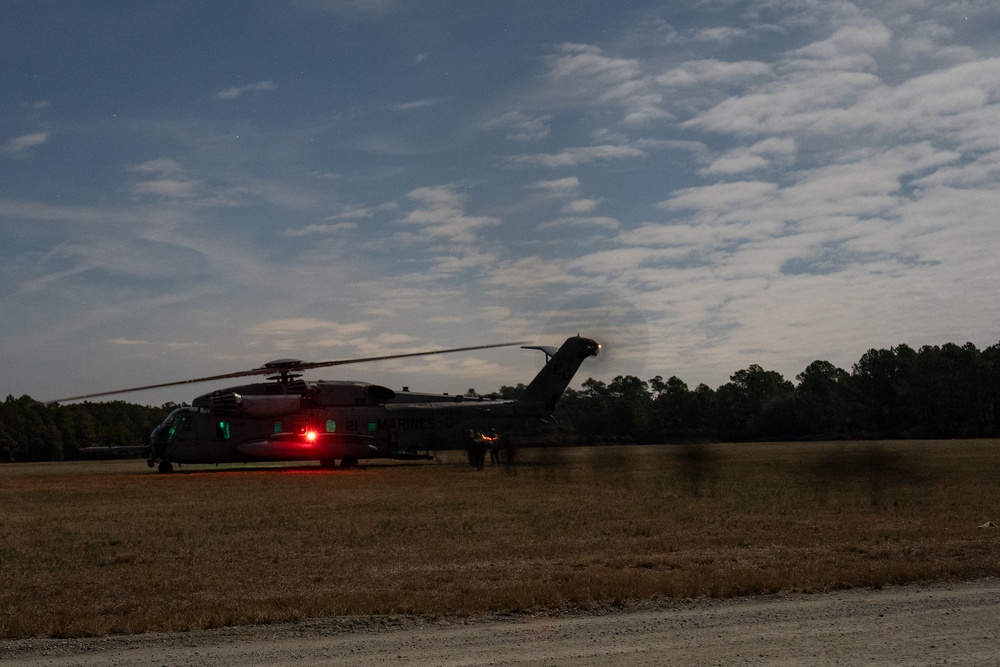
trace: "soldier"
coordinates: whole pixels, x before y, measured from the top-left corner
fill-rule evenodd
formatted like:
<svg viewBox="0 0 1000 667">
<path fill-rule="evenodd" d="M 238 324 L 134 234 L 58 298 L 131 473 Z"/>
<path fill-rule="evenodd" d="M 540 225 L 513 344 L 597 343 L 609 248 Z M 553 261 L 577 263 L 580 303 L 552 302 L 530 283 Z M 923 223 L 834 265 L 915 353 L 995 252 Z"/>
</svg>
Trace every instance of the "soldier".
<svg viewBox="0 0 1000 667">
<path fill-rule="evenodd" d="M 500 463 L 501 459 L 501 454 L 502 442 L 496 430 L 497 429 L 491 429 L 491 438 L 489 448 L 491 464 L 496 465 Z"/>
<path fill-rule="evenodd" d="M 485 462 L 485 454 L 486 444 L 481 436 L 477 434 L 471 429 L 467 432 L 466 451 L 470 465 L 478 470 L 482 470 Z"/>
</svg>

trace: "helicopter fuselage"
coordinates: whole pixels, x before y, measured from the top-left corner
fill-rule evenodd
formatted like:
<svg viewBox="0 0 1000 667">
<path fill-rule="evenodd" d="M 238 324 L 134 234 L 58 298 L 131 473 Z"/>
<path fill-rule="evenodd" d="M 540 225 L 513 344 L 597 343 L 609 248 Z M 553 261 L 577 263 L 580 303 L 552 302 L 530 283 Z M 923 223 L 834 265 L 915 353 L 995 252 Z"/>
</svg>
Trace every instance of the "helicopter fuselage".
<svg viewBox="0 0 1000 667">
<path fill-rule="evenodd" d="M 171 471 L 173 463 L 224 463 L 262 461 L 320 461 L 325 465 L 352 465 L 361 459 L 379 458 L 400 459 L 434 458 L 431 452 L 463 447 L 470 432 L 481 433 L 493 430 L 506 435 L 524 430 L 548 415 L 585 358 L 599 353 L 600 346 L 592 340 L 576 337 L 568 339 L 558 351 L 546 348 L 547 362 L 518 400 L 398 391 L 372 383 L 340 381 L 306 381 L 294 376 L 222 389 L 197 397 L 189 407 L 176 408 L 151 435 L 150 467 L 159 463 L 161 472 Z"/>
<path fill-rule="evenodd" d="M 506 433 L 517 429 L 532 418 L 545 416 L 540 410 L 517 410 L 516 401 L 468 399 L 454 403 L 455 397 L 442 397 L 453 401 L 405 402 L 355 406 L 331 406 L 303 409 L 270 418 L 220 415 L 204 407 L 177 408 L 153 434 L 152 445 L 156 458 L 179 463 L 222 463 L 267 460 L 354 460 L 366 458 L 421 458 L 418 453 L 462 447 L 467 430 L 482 432 L 492 428 Z"/>
</svg>

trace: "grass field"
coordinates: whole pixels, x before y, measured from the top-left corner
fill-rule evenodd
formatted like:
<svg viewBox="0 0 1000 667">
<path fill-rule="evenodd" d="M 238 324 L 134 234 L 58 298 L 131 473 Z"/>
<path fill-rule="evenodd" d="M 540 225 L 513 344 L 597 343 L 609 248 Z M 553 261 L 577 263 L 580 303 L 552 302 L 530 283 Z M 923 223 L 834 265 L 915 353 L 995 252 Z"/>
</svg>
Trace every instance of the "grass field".
<svg viewBox="0 0 1000 667">
<path fill-rule="evenodd" d="M 513 466 L 474 471 L 455 452 L 431 463 L 365 466 L 347 472 L 304 467 L 183 467 L 172 476 L 149 472 L 142 461 L 0 465 L 0 637 L 100 635 L 276 622 L 339 614 L 460 614 L 581 606 L 664 597 L 735 596 L 786 590 L 806 591 L 1000 575 L 1000 530 L 977 527 L 990 520 L 1000 523 L 1000 441 L 947 441 L 620 447 L 523 450 Z"/>
</svg>

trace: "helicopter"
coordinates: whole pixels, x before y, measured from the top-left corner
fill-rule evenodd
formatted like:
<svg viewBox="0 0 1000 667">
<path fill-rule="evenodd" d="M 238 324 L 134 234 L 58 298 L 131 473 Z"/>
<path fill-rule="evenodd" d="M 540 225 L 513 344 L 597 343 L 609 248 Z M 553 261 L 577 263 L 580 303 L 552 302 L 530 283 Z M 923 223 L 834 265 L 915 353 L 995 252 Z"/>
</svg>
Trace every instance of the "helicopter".
<svg viewBox="0 0 1000 667">
<path fill-rule="evenodd" d="M 206 464 L 318 460 L 323 468 L 352 468 L 362 459 L 433 460 L 432 451 L 461 448 L 473 433 L 516 433 L 551 416 L 557 402 L 586 358 L 598 355 L 602 346 L 594 340 L 578 336 L 568 338 L 560 347 L 524 345 L 516 342 L 323 362 L 279 359 L 250 370 L 73 397 L 52 402 L 70 401 L 178 385 L 260 375 L 268 376 L 265 381 L 223 388 L 196 397 L 190 405 L 174 409 L 150 434 L 147 464 L 161 473 L 172 473 L 175 464 Z M 398 392 L 381 385 L 358 381 L 303 380 L 302 373 L 310 369 L 392 359 L 477 350 L 515 345 L 544 352 L 547 361 L 517 399 L 411 392 L 407 386 Z"/>
</svg>

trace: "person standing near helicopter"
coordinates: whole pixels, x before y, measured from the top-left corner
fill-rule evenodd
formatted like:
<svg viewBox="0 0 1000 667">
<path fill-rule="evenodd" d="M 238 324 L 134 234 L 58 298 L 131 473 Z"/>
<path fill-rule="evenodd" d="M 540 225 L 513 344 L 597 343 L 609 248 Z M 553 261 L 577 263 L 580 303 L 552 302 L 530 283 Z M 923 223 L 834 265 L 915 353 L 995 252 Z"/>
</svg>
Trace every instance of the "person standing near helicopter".
<svg viewBox="0 0 1000 667">
<path fill-rule="evenodd" d="M 498 465 L 501 461 L 502 441 L 496 429 L 491 429 L 489 445 L 489 450 L 491 465 Z"/>
<path fill-rule="evenodd" d="M 471 466 L 478 470 L 482 470 L 485 464 L 486 444 L 481 435 L 476 433 L 471 429 L 469 429 L 466 438 L 466 451 L 469 462 Z"/>
</svg>

